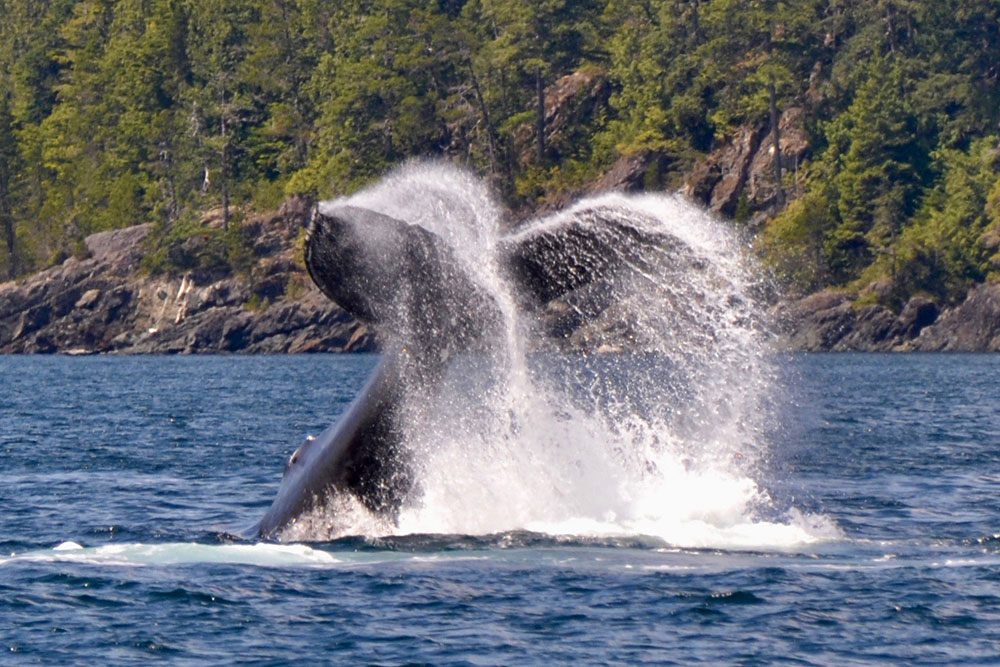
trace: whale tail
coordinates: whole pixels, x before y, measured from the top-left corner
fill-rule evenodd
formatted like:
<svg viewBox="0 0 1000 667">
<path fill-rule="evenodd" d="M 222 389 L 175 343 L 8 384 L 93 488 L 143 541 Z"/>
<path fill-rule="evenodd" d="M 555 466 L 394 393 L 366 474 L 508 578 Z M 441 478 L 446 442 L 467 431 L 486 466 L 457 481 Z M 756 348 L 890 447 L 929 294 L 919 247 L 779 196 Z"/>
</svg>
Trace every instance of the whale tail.
<svg viewBox="0 0 1000 667">
<path fill-rule="evenodd" d="M 373 328 L 383 349 L 396 347 L 412 360 L 414 372 L 432 377 L 453 354 L 475 350 L 490 340 L 501 320 L 497 304 L 487 291 L 477 285 L 455 256 L 454 250 L 438 236 L 420 226 L 404 222 L 371 210 L 352 206 L 337 206 L 322 212 L 316 207 L 307 230 L 306 263 L 309 274 L 323 293 L 357 319 Z"/>
<path fill-rule="evenodd" d="M 394 343 L 422 363 L 424 372 L 436 368 L 456 353 L 474 351 L 493 340 L 502 318 L 494 298 L 473 280 L 444 239 L 423 228 L 365 208 L 343 205 L 314 210 L 307 232 L 306 264 L 313 281 L 332 300 L 377 332 L 383 346 Z M 555 217 L 502 237 L 497 248 L 499 268 L 512 285 L 523 309 L 537 312 L 550 302 L 586 292 L 592 301 L 601 294 L 604 307 L 614 296 L 606 287 L 629 277 L 663 277 L 667 265 L 673 274 L 699 267 L 697 260 L 676 237 L 656 229 L 642 227 L 621 218 L 613 209 L 596 207 L 561 220 Z"/>
<path fill-rule="evenodd" d="M 315 208 L 307 230 L 305 257 L 308 273 L 324 294 L 374 331 L 384 354 L 378 369 L 339 421 L 314 439 L 306 442 L 290 459 L 277 498 L 254 532 L 263 537 L 277 537 L 286 525 L 334 493 L 349 492 L 376 515 L 392 519 L 416 485 L 402 443 L 399 406 L 406 396 L 431 396 L 454 355 L 487 350 L 499 340 L 504 318 L 494 295 L 478 283 L 450 244 L 427 229 L 363 207 L 334 203 Z M 520 308 L 541 312 L 555 298 L 601 311 L 616 301 L 615 283 L 624 277 L 663 276 L 662 265 L 690 266 L 694 258 L 675 237 L 624 219 L 609 207 L 595 207 L 566 217 L 543 220 L 501 238 L 486 261 L 495 261 L 516 292 Z"/>
</svg>

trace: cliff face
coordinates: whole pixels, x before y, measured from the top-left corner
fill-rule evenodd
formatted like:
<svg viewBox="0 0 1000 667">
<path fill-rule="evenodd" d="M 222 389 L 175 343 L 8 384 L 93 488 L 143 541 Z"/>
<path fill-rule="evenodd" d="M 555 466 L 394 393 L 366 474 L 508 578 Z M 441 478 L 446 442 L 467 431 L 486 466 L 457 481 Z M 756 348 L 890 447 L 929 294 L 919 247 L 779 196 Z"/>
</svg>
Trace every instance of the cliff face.
<svg viewBox="0 0 1000 667">
<path fill-rule="evenodd" d="M 805 114 L 801 108 L 793 107 L 783 112 L 779 120 L 779 141 L 784 187 L 789 190 L 782 198 L 774 176 L 774 141 L 766 126 L 743 126 L 731 137 L 693 166 L 685 179 L 684 194 L 705 205 L 714 213 L 731 216 L 741 213 L 753 216 L 750 223 L 757 224 L 780 208 L 782 199 L 786 200 L 795 194 L 799 164 L 809 156 L 812 149 L 809 136 L 805 126 Z M 744 201 L 745 211 L 739 211 L 741 197 Z"/>
<path fill-rule="evenodd" d="M 73 259 L 16 283 L 0 283 L 0 353 L 170 353 L 225 352 L 270 353 L 325 351 L 359 351 L 375 349 L 372 334 L 320 293 L 294 258 L 294 243 L 307 211 L 293 202 L 274 214 L 255 217 L 244 223 L 258 261 L 249 275 L 218 276 L 196 270 L 175 276 L 150 276 L 141 271 L 140 262 L 150 227 L 144 225 L 96 234 L 86 239 L 87 259 Z"/>
</svg>

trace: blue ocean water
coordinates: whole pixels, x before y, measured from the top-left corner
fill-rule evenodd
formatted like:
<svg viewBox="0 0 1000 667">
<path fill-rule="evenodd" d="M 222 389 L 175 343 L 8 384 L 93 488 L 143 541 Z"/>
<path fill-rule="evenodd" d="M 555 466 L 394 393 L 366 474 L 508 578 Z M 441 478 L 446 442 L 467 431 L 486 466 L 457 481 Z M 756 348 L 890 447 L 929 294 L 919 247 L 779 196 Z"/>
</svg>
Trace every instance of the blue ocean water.
<svg viewBox="0 0 1000 667">
<path fill-rule="evenodd" d="M 182 664 L 307 662 L 389 664 L 654 663 L 919 664 L 1000 663 L 1000 357 L 981 355 L 803 355 L 781 359 L 784 390 L 756 481 L 771 499 L 774 516 L 821 517 L 820 539 L 758 546 L 681 547 L 661 535 L 553 534 L 521 531 L 466 535 L 360 536 L 313 544 L 263 544 L 237 535 L 261 516 L 275 494 L 284 462 L 306 434 L 318 432 L 342 411 L 377 360 L 367 356 L 227 357 L 0 357 L 0 650 L 4 664 L 132 663 L 161 658 Z"/>
</svg>

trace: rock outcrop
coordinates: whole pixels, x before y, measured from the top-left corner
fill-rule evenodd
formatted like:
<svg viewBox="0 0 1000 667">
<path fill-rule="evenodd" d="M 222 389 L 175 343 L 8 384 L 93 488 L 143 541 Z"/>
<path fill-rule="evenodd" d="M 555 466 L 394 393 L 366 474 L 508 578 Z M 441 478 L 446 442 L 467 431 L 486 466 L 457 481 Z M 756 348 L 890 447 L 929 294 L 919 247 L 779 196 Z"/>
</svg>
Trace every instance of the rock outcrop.
<svg viewBox="0 0 1000 667">
<path fill-rule="evenodd" d="M 578 134 L 581 129 L 591 126 L 593 119 L 606 110 L 611 92 L 610 82 L 606 74 L 595 68 L 585 68 L 559 78 L 544 90 L 544 131 L 547 158 L 557 160 L 565 153 L 570 153 L 582 139 Z M 536 159 L 537 130 L 534 123 L 525 123 L 514 131 L 514 146 L 522 165 L 528 165 Z"/>
<path fill-rule="evenodd" d="M 788 190 L 794 190 L 799 167 L 811 152 L 810 140 L 805 127 L 805 115 L 803 109 L 796 107 L 791 107 L 782 114 L 779 121 L 779 142 L 783 175 L 783 186 L 786 190 L 784 194 L 786 201 L 793 193 Z M 776 185 L 774 175 L 774 145 L 773 136 L 766 131 L 747 170 L 745 190 L 748 207 L 751 211 L 767 211 L 779 204 L 779 191 Z"/>
<path fill-rule="evenodd" d="M 920 334 L 913 342 L 912 349 L 925 351 L 990 352 L 1000 351 L 1000 284 L 992 283 L 984 283 L 972 288 L 963 302 L 956 306 L 944 310 L 936 320 L 934 325 L 921 330 Z"/>
<path fill-rule="evenodd" d="M 291 202 L 276 213 L 254 217 L 244 223 L 257 261 L 248 275 L 217 275 L 217 271 L 193 270 L 177 275 L 150 275 L 142 270 L 141 262 L 150 227 L 143 225 L 96 234 L 86 239 L 86 258 L 74 258 L 24 280 L 0 284 L 0 353 L 259 353 L 369 351 L 376 349 L 374 334 L 321 294 L 296 259 L 296 241 L 308 210 L 301 202 Z M 973 287 L 963 302 L 944 309 L 928 298 L 912 297 L 898 314 L 880 305 L 856 305 L 856 293 L 828 290 L 775 306 L 771 313 L 779 331 L 778 348 L 805 351 L 1000 351 L 1000 284 L 988 283 Z M 581 337 L 591 329 L 561 311 L 557 302 L 548 314 L 553 335 Z M 628 189 L 628 179 L 618 175 L 616 186 Z M 633 164 L 636 174 L 642 171 L 641 160 Z"/>
<path fill-rule="evenodd" d="M 880 305 L 854 306 L 855 294 L 826 290 L 796 301 L 779 305 L 775 310 L 776 319 L 782 332 L 782 347 L 804 351 L 896 351 L 916 349 L 916 341 L 936 323 L 939 314 L 937 305 L 932 300 L 913 296 L 898 315 Z"/>
<path fill-rule="evenodd" d="M 666 173 L 670 165 L 668 158 L 662 154 L 650 151 L 642 151 L 621 156 L 610 169 L 591 182 L 580 193 L 584 195 L 592 195 L 612 191 L 640 191 L 646 189 L 646 182 L 651 172 L 658 174 Z"/>
<path fill-rule="evenodd" d="M 728 216 L 737 215 L 741 197 L 745 203 L 745 214 L 770 213 L 781 201 L 774 175 L 774 139 L 765 125 L 739 127 L 734 135 L 693 166 L 686 179 L 683 191 L 687 196 L 708 206 L 713 212 Z M 785 174 L 791 174 L 793 178 L 782 178 L 787 188 L 789 180 L 793 183 L 799 164 L 810 154 L 811 146 L 802 109 L 794 106 L 784 111 L 779 120 L 781 163 Z"/>
<path fill-rule="evenodd" d="M 881 305 L 855 306 L 855 294 L 828 290 L 794 301 L 780 304 L 773 311 L 781 332 L 779 346 L 786 349 L 806 351 L 931 351 L 986 352 L 1000 351 L 1000 284 L 986 283 L 973 287 L 961 303 L 944 309 L 926 297 L 912 297 L 897 315 Z"/>
<path fill-rule="evenodd" d="M 197 269 L 174 276 L 146 275 L 139 267 L 150 226 L 143 225 L 96 234 L 86 239 L 87 258 L 74 258 L 17 283 L 0 284 L 0 353 L 93 353 L 294 352 L 372 350 L 375 342 L 370 332 L 320 293 L 295 260 L 295 242 L 308 209 L 300 202 L 292 201 L 275 214 L 253 217 L 244 224 L 257 261 L 249 275 L 224 275 Z"/>
</svg>

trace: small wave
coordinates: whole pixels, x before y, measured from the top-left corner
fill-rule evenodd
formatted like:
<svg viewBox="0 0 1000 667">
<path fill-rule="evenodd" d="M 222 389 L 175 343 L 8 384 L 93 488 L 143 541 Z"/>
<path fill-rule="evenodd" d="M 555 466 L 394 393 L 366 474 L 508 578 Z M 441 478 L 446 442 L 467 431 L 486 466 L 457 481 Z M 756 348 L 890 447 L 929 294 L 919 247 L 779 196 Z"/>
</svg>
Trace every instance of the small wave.
<svg viewBox="0 0 1000 667">
<path fill-rule="evenodd" d="M 388 551 L 397 553 L 388 560 L 395 560 L 405 554 L 449 554 L 452 559 L 460 552 L 497 552 L 528 549 L 572 549 L 579 548 L 636 549 L 646 551 L 720 549 L 724 551 L 785 551 L 834 540 L 841 534 L 832 526 L 825 534 L 801 522 L 784 524 L 762 522 L 720 527 L 701 522 L 688 522 L 683 526 L 665 527 L 654 522 L 624 526 L 620 523 L 607 523 L 578 519 L 563 522 L 533 525 L 528 528 L 485 534 L 456 534 L 422 533 L 344 536 L 327 541 L 304 543 L 249 543 L 204 544 L 196 542 L 118 543 L 87 547 L 73 541 L 65 541 L 49 549 L 24 551 L 0 558 L 0 566 L 17 562 L 58 562 L 120 566 L 211 564 L 232 564 L 268 567 L 321 566 L 368 563 L 385 560 Z"/>
<path fill-rule="evenodd" d="M 992 550 L 1000 548 L 1000 534 L 992 534 L 970 539 L 962 541 L 969 546 L 981 546 Z"/>
<path fill-rule="evenodd" d="M 303 544 L 274 544 L 268 543 L 212 545 L 186 542 L 180 543 L 147 544 L 139 543 L 108 544 L 96 547 L 86 547 L 74 542 L 64 542 L 51 549 L 27 552 L 0 559 L 0 565 L 18 561 L 53 562 L 68 562 L 103 565 L 175 565 L 211 563 L 268 566 L 328 565 L 342 562 L 329 553 Z"/>
<path fill-rule="evenodd" d="M 843 533 L 823 516 L 799 515 L 785 523 L 761 522 L 743 522 L 728 526 L 719 526 L 701 521 L 664 524 L 656 521 L 622 523 L 575 519 L 558 522 L 535 522 L 525 528 L 481 534 L 395 533 L 343 536 L 320 542 L 308 542 L 336 552 L 345 551 L 354 553 L 379 552 L 428 553 L 560 548 L 598 548 L 652 550 L 660 552 L 713 550 L 747 552 L 787 552 L 813 546 L 838 542 L 844 539 Z"/>
</svg>

